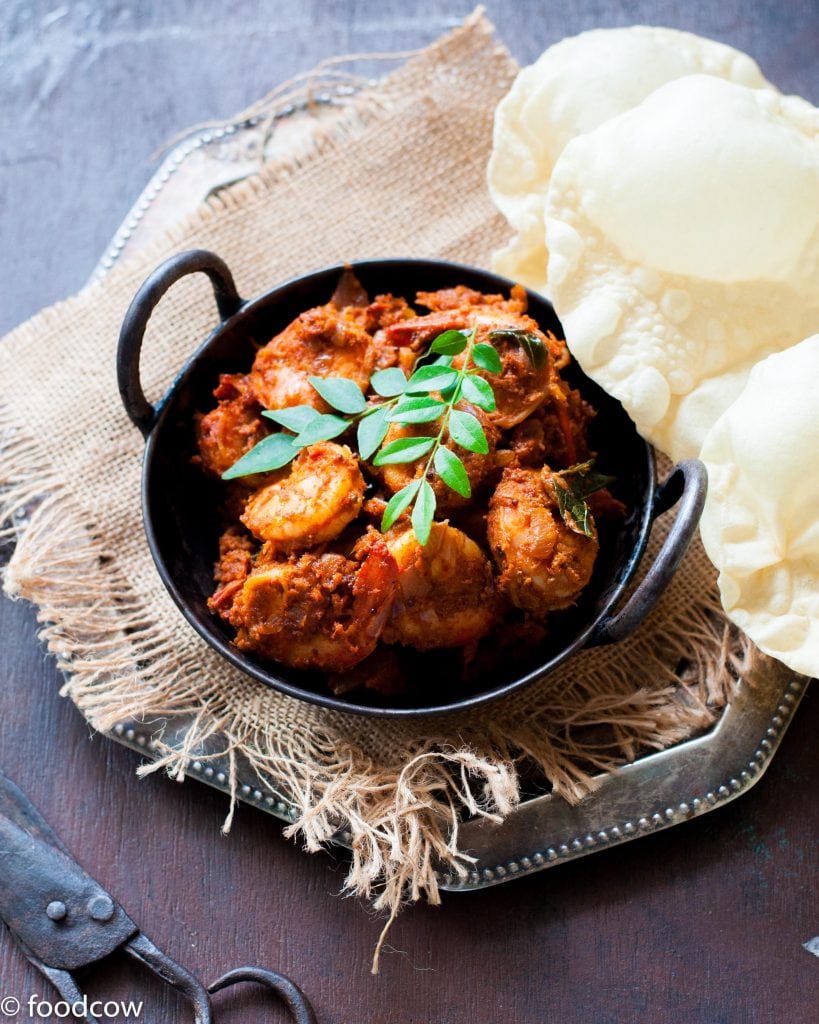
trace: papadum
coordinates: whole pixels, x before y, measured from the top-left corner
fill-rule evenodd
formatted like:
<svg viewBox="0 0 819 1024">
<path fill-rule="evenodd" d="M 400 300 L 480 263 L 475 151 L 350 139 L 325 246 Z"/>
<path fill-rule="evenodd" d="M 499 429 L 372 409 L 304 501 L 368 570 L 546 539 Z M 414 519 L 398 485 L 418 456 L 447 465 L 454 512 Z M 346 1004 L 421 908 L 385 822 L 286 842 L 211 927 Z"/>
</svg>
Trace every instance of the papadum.
<svg viewBox="0 0 819 1024">
<path fill-rule="evenodd" d="M 548 291 L 564 327 L 568 345 L 586 373 L 622 402 L 641 434 L 674 459 L 697 456 L 706 433 L 740 392 L 754 363 L 819 331 L 819 111 L 803 100 L 766 89 L 752 89 L 710 76 L 690 75 L 661 86 L 639 105 L 569 142 L 555 165 L 547 198 Z"/>
<path fill-rule="evenodd" d="M 709 491 L 700 529 L 707 553 L 719 571 L 719 586 L 726 613 L 762 650 L 804 675 L 819 676 L 819 406 L 819 335 L 815 335 L 783 352 L 770 356 L 751 369 L 745 389 L 709 432 L 701 451 L 708 470 Z"/>
<path fill-rule="evenodd" d="M 489 191 L 495 203 L 517 233 L 510 243 L 494 255 L 493 269 L 542 292 L 546 287 L 543 206 L 552 170 L 563 148 L 577 135 L 592 130 L 605 121 L 637 105 L 657 87 L 682 76 L 697 73 L 709 74 L 753 88 L 771 87 L 751 57 L 724 44 L 683 31 L 639 25 L 627 28 L 596 29 L 562 40 L 545 51 L 536 62 L 519 73 L 511 89 L 496 108 L 493 147 L 488 169 Z"/>
</svg>

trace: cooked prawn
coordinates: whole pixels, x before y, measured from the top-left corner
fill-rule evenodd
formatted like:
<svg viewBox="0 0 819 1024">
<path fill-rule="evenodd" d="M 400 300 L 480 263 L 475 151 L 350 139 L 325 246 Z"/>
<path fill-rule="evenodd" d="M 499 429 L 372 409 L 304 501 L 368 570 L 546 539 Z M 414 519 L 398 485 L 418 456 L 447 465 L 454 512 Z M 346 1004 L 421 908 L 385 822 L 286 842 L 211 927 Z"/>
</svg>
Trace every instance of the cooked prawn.
<svg viewBox="0 0 819 1024">
<path fill-rule="evenodd" d="M 497 408 L 489 415 L 494 424 L 501 429 L 508 429 L 523 421 L 545 401 L 559 369 L 566 365 L 569 358 L 565 343 L 542 331 L 537 322 L 525 313 L 526 301 L 525 293 L 506 300 L 501 296 L 483 296 L 469 288 L 457 287 L 434 293 L 419 293 L 418 301 L 432 309 L 432 313 L 413 319 L 405 319 L 386 328 L 384 334 L 387 342 L 394 345 L 409 345 L 416 350 L 447 330 L 467 331 L 477 326 L 476 342 L 492 344 L 500 356 L 502 370 L 497 374 L 479 371 L 492 384 Z M 503 337 L 503 330 L 529 333 L 539 338 L 545 349 L 547 357 L 540 366 L 535 366 L 514 335 Z M 457 369 L 463 364 L 464 355 L 458 355 L 452 363 Z"/>
<path fill-rule="evenodd" d="M 361 322 L 362 308 L 350 306 L 339 309 L 332 302 L 304 312 L 258 352 L 249 377 L 255 396 L 262 405 L 270 409 L 281 409 L 299 405 L 311 405 L 325 413 L 328 408 L 310 383 L 309 376 L 348 378 L 366 390 L 375 364 L 377 352 L 372 338 Z"/>
<path fill-rule="evenodd" d="M 491 344 L 498 353 L 501 363 L 501 373 L 480 372 L 492 386 L 497 407 L 490 415 L 494 424 L 501 429 L 508 429 L 523 421 L 546 401 L 555 372 L 555 356 L 561 358 L 564 343 L 541 331 L 536 322 L 525 314 L 510 318 L 508 314 L 499 314 L 494 311 L 488 316 L 482 314 L 477 324 L 476 342 Z M 513 335 L 504 336 L 502 332 L 507 331 L 525 331 L 540 339 L 546 351 L 546 357 L 541 367 L 534 366 L 527 353 Z M 459 368 L 465 356 L 458 355 L 452 365 Z"/>
<path fill-rule="evenodd" d="M 541 469 L 508 467 L 490 502 L 487 524 L 489 545 L 501 573 L 499 587 L 516 606 L 541 619 L 551 611 L 568 607 L 575 602 L 591 577 L 598 549 L 597 536 L 589 537 L 572 531 L 561 518 L 551 483 L 553 473 L 546 465 Z"/>
<path fill-rule="evenodd" d="M 434 522 L 427 545 L 422 548 L 410 526 L 393 527 L 385 536 L 386 544 L 399 569 L 398 592 L 383 634 L 384 642 L 410 645 L 420 650 L 464 645 L 474 642 L 488 633 L 498 619 L 498 604 L 491 565 L 478 546 L 462 532 L 446 523 Z"/>
<path fill-rule="evenodd" d="M 251 651 L 295 668 L 342 672 L 350 670 L 375 650 L 398 588 L 398 568 L 383 539 L 371 531 L 356 546 L 353 559 L 330 551 L 321 554 L 307 553 L 282 561 L 263 561 L 254 568 L 234 598 L 228 618 L 237 632 L 235 644 L 241 649 Z"/>
<path fill-rule="evenodd" d="M 456 408 L 473 414 L 480 422 L 487 440 L 489 449 L 487 454 L 473 453 L 456 444 L 451 438 L 448 429 L 443 436 L 444 443 L 459 456 L 466 470 L 473 494 L 486 481 L 492 477 L 496 470 L 495 450 L 501 435 L 485 412 L 467 402 L 460 402 Z M 387 465 L 378 468 L 381 478 L 388 489 L 394 493 L 421 476 L 428 461 L 428 454 L 413 462 Z M 436 496 L 437 508 L 444 513 L 466 506 L 470 500 L 459 495 L 444 483 L 432 467 L 427 478 Z M 392 424 L 385 437 L 384 444 L 406 437 L 436 436 L 440 429 L 440 421 L 427 424 Z"/>
<path fill-rule="evenodd" d="M 210 475 L 219 476 L 270 432 L 269 426 L 261 416 L 261 408 L 250 385 L 248 377 L 240 374 L 223 374 L 213 395 L 220 401 L 215 408 L 198 419 L 196 426 L 198 453 L 197 461 Z"/>
<path fill-rule="evenodd" d="M 286 553 L 303 550 L 334 539 L 358 514 L 362 506 L 365 484 L 356 458 L 348 447 L 329 442 L 320 442 L 303 449 L 292 464 L 289 474 L 258 490 L 248 500 L 240 520 L 255 536 L 269 545 L 272 551 Z"/>
</svg>

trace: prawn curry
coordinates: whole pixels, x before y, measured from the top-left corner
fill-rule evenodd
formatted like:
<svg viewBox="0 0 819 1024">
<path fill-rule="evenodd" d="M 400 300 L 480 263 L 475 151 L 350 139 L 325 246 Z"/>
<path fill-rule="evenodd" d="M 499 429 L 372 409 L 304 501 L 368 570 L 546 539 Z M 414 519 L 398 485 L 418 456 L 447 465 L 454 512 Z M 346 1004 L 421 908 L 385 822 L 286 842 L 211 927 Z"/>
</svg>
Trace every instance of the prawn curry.
<svg viewBox="0 0 819 1024">
<path fill-rule="evenodd" d="M 363 686 L 392 697 L 411 686 L 412 666 L 429 651 L 454 653 L 462 680 L 491 670 L 492 665 L 538 648 L 556 614 L 575 605 L 591 577 L 599 549 L 598 520 L 624 514 L 595 467 L 587 430 L 595 411 L 561 375 L 571 360 L 566 345 L 528 316 L 526 290 L 516 285 L 507 297 L 458 286 L 405 298 L 389 294 L 370 297 L 348 269 L 327 304 L 307 310 L 258 350 L 248 372 L 222 375 L 214 392 L 216 407 L 196 417 L 197 463 L 206 474 L 224 481 L 223 525 L 210 609 L 231 626 L 239 649 L 293 668 L 319 670 L 337 695 Z"/>
</svg>

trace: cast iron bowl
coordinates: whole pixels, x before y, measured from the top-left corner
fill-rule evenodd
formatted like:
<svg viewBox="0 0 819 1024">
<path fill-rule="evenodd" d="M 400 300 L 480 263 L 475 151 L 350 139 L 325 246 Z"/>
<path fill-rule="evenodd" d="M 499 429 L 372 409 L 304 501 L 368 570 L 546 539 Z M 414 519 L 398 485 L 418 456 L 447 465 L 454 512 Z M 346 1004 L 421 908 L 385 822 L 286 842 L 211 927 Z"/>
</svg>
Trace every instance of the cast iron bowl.
<svg viewBox="0 0 819 1024">
<path fill-rule="evenodd" d="M 592 579 L 574 609 L 552 617 L 548 641 L 536 655 L 494 671 L 491 676 L 460 683 L 454 652 L 440 651 L 419 658 L 413 676 L 423 681 L 404 702 L 365 691 L 342 698 L 333 696 L 321 674 L 295 670 L 241 651 L 233 645 L 230 629 L 206 607 L 214 588 L 213 567 L 218 551 L 220 487 L 190 462 L 195 450 L 194 413 L 213 407 L 212 391 L 221 372 L 248 372 L 258 345 L 267 341 L 305 309 L 327 302 L 344 267 L 337 266 L 299 277 L 246 302 L 239 297 L 227 265 L 213 253 L 196 249 L 173 256 L 156 270 L 139 289 L 123 321 L 117 357 L 119 388 L 127 413 L 146 438 L 142 483 L 143 518 L 148 543 L 162 581 L 192 627 L 231 663 L 257 680 L 294 697 L 338 710 L 371 715 L 414 716 L 452 712 L 482 704 L 537 681 L 583 647 L 616 642 L 630 634 L 649 612 L 670 580 L 694 533 L 705 499 L 705 467 L 698 460 L 680 463 L 662 486 L 657 486 L 653 450 L 641 439 L 620 405 L 572 365 L 567 377 L 598 410 L 591 432 L 592 447 L 600 452 L 599 467 L 617 478 L 612 489 L 629 510 L 626 521 L 600 530 L 601 547 Z M 169 287 L 185 275 L 203 271 L 211 279 L 221 322 L 189 359 L 156 408 L 147 401 L 140 383 L 139 360 L 144 330 L 153 309 Z M 371 295 L 388 292 L 411 297 L 416 292 L 463 284 L 485 292 L 507 291 L 513 282 L 483 270 L 448 262 L 419 259 L 384 259 L 352 263 L 352 269 Z M 654 519 L 679 502 L 676 519 L 652 566 L 625 601 L 623 596 L 643 554 Z M 562 329 L 551 304 L 530 292 L 529 311 L 543 329 L 562 337 Z"/>
</svg>

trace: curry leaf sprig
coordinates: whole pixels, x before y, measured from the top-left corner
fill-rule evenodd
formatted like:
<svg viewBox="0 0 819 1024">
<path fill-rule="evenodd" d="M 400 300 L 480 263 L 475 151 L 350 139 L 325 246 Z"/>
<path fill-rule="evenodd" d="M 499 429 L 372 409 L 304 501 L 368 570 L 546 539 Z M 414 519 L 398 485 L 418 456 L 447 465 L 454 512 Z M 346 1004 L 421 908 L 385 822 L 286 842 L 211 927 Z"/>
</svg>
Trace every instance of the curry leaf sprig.
<svg viewBox="0 0 819 1024">
<path fill-rule="evenodd" d="M 285 466 L 294 459 L 302 448 L 340 435 L 358 420 L 358 441 L 361 457 L 367 460 L 379 446 L 388 428 L 386 416 L 408 383 L 404 374 L 398 367 L 373 373 L 369 384 L 377 394 L 390 400 L 386 403 L 369 405 L 358 384 L 345 378 L 326 378 L 311 376 L 308 382 L 336 413 L 321 413 L 309 404 L 274 410 L 263 410 L 262 415 L 293 433 L 277 433 L 264 438 L 221 475 L 226 480 L 276 470 Z"/>
<path fill-rule="evenodd" d="M 586 500 L 590 495 L 607 487 L 615 478 L 601 473 L 594 468 L 594 459 L 568 467 L 568 468 L 552 475 L 551 481 L 560 514 L 567 526 L 574 532 L 589 537 L 594 537 L 594 527 L 590 509 Z"/>
<path fill-rule="evenodd" d="M 386 532 L 403 512 L 412 506 L 411 522 L 421 545 L 428 541 L 436 508 L 435 494 L 427 479 L 433 468 L 445 485 L 465 498 L 472 494 L 467 470 L 459 456 L 444 442 L 446 437 L 467 451 L 486 455 L 490 448 L 480 421 L 473 413 L 456 407 L 463 400 L 486 412 L 493 412 L 497 404 L 491 384 L 479 371 L 497 375 L 502 369 L 501 358 L 492 344 L 476 342 L 477 327 L 468 332 L 449 330 L 436 337 L 409 378 L 397 366 L 373 373 L 368 384 L 383 401 L 370 404 L 358 384 L 345 378 L 309 377 L 310 384 L 334 412 L 321 413 L 309 404 L 261 413 L 291 433 L 280 432 L 263 439 L 221 475 L 225 480 L 280 469 L 292 461 L 303 447 L 339 436 L 356 423 L 358 456 L 376 466 L 415 462 L 427 456 L 422 473 L 392 497 L 383 513 L 381 529 Z M 429 435 L 400 437 L 381 447 L 392 424 L 409 426 L 434 423 L 438 431 Z M 458 355 L 464 355 L 457 368 L 452 365 Z M 435 355 L 434 362 L 422 361 Z M 535 357 L 526 349 L 534 364 Z"/>
<path fill-rule="evenodd" d="M 388 503 L 382 516 L 381 529 L 387 531 L 402 513 L 412 506 L 411 520 L 414 532 L 421 546 L 427 543 L 436 509 L 436 496 L 427 479 L 433 468 L 445 485 L 464 498 L 471 497 L 471 488 L 468 473 L 461 459 L 444 441 L 446 435 L 464 450 L 479 454 L 488 454 L 489 445 L 481 423 L 473 413 L 456 407 L 463 398 L 486 412 L 495 411 L 496 403 L 491 384 L 477 373 L 479 369 L 494 374 L 502 371 L 500 356 L 491 344 L 476 344 L 476 327 L 467 334 L 455 330 L 447 331 L 432 342 L 429 352 L 438 356 L 437 362 L 418 368 L 408 382 L 406 397 L 399 401 L 389 420 L 400 423 L 434 422 L 438 427 L 437 434 L 399 438 L 384 446 L 372 460 L 376 466 L 413 462 L 426 456 L 426 462 L 420 475 L 395 493 Z M 463 355 L 459 368 L 452 367 L 454 356 Z"/>
</svg>

